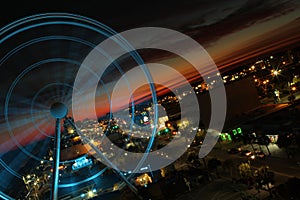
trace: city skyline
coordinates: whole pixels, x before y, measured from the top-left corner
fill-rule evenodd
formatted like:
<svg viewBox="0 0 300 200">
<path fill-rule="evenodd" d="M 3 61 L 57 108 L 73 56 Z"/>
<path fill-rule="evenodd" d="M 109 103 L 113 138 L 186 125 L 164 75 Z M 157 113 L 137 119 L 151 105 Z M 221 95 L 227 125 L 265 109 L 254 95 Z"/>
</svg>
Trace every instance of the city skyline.
<svg viewBox="0 0 300 200">
<path fill-rule="evenodd" d="M 181 165 L 189 168 L 172 183 L 180 191 L 196 192 L 199 184 L 191 175 L 194 169 L 203 182 L 200 188 L 233 178 L 231 184 L 254 186 L 263 172 L 268 175 L 267 185 L 261 185 L 258 181 L 257 191 L 263 188 L 272 195 L 270 187 L 276 187 L 288 177 L 299 175 L 297 160 L 299 155 L 291 149 L 299 147 L 299 102 L 300 80 L 299 76 L 300 54 L 300 4 L 299 0 L 270 1 L 248 0 L 210 1 L 193 0 L 187 1 L 173 0 L 145 2 L 129 1 L 100 3 L 96 1 L 84 2 L 24 2 L 0 6 L 0 129 L 0 189 L 14 197 L 27 194 L 33 197 L 50 193 L 49 187 L 53 170 L 53 143 L 55 136 L 55 120 L 49 111 L 53 104 L 59 102 L 69 109 L 62 125 L 61 149 L 63 161 L 59 164 L 60 179 L 56 173 L 56 180 L 60 180 L 59 197 L 87 199 L 105 193 L 130 191 L 138 197 L 150 195 L 153 186 L 168 185 L 174 174 L 181 173 Z M 128 160 L 131 169 L 136 157 L 129 157 L 135 152 L 142 152 L 144 162 L 138 163 L 141 177 L 131 171 L 110 170 L 110 165 L 104 166 L 103 159 L 117 159 L 120 165 Z M 131 46 L 118 37 L 109 37 L 123 32 L 127 33 L 142 30 L 138 35 L 129 35 L 128 40 L 141 46 L 151 44 L 153 48 L 140 49 L 130 52 Z M 145 158 L 159 155 L 158 162 L 172 161 L 170 165 L 157 169 Z M 180 33 L 183 38 L 161 34 L 168 30 Z M 163 193 L 169 189 L 161 186 L 153 191 L 162 191 L 164 198 L 172 197 Z M 24 191 L 14 191 L 14 183 L 22 185 Z M 152 27 L 162 28 L 163 32 L 148 32 Z M 221 130 L 210 129 L 214 121 Z M 107 43 L 107 38 L 117 39 L 115 43 Z M 164 152 L 162 148 L 169 145 L 170 152 Z M 21 19 L 16 27 L 9 24 Z M 157 118 L 153 109 L 158 104 Z M 208 154 L 200 154 L 202 149 L 207 149 Z M 74 120 L 81 127 L 77 130 L 74 125 Z M 286 162 L 288 167 L 284 167 L 280 162 Z M 241 168 L 249 168 L 245 174 Z M 105 43 L 100 49 L 95 46 Z M 214 100 L 221 100 L 217 106 Z M 170 47 L 169 52 L 162 47 Z M 145 61 L 145 66 L 137 67 Z M 219 93 L 215 96 L 211 95 L 215 91 Z M 181 152 L 179 156 L 171 154 Z M 231 173 L 235 167 L 237 173 Z M 193 133 L 195 137 L 189 138 Z"/>
</svg>

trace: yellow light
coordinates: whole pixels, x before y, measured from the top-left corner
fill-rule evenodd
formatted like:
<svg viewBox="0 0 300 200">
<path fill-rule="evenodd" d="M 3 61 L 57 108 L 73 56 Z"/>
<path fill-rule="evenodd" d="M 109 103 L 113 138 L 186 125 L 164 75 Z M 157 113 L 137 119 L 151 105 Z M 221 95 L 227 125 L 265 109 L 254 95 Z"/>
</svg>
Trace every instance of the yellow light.
<svg viewBox="0 0 300 200">
<path fill-rule="evenodd" d="M 80 136 L 77 136 L 73 138 L 74 143 L 75 142 L 80 140 Z"/>
<path fill-rule="evenodd" d="M 92 191 L 88 191 L 88 196 L 91 197 L 93 196 L 93 192 Z"/>
<path fill-rule="evenodd" d="M 294 85 L 291 89 L 293 90 L 291 91 L 295 91 L 296 89 L 296 87 Z"/>
<path fill-rule="evenodd" d="M 116 190 L 118 190 L 119 186 L 118 184 L 114 184 L 113 188 L 114 192 Z"/>
<path fill-rule="evenodd" d="M 277 70 L 274 70 L 273 73 L 276 77 L 279 73 Z"/>
<path fill-rule="evenodd" d="M 255 68 L 254 64 L 253 66 L 252 64 L 251 69 L 254 70 Z"/>
</svg>

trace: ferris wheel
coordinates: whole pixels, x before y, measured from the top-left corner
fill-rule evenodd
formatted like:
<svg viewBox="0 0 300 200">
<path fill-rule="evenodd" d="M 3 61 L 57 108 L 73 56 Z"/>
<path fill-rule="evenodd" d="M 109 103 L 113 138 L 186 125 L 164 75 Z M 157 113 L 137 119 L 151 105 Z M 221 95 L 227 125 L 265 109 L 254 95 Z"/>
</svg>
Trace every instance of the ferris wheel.
<svg viewBox="0 0 300 200">
<path fill-rule="evenodd" d="M 50 195 L 52 199 L 58 199 L 60 191 L 66 192 L 75 190 L 79 187 L 94 185 L 89 191 L 79 195 L 92 195 L 98 191 L 97 187 L 98 179 L 110 166 L 96 169 L 90 168 L 89 173 L 79 175 L 75 178 L 71 176 L 64 178 L 64 173 L 74 175 L 76 170 L 92 163 L 93 158 L 86 156 L 90 155 L 88 151 L 81 151 L 72 147 L 78 145 L 73 142 L 78 135 L 82 141 L 78 146 L 90 143 L 94 138 L 85 134 L 82 127 L 77 127 L 72 116 L 72 94 L 78 89 L 74 87 L 74 81 L 78 70 L 86 55 L 102 41 L 116 34 L 113 29 L 95 20 L 79 15 L 67 13 L 44 13 L 23 18 L 6 25 L 0 29 L 0 45 L 1 51 L 0 55 L 1 93 L 1 145 L 0 170 L 2 197 L 8 199 L 19 198 L 23 193 L 12 192 L 11 187 L 17 183 L 25 184 L 27 190 L 24 198 L 37 198 L 41 194 L 40 190 L 46 185 L 46 194 Z M 114 61 L 106 71 L 105 77 L 99 81 L 105 96 L 109 98 L 110 94 L 107 88 L 110 83 L 110 79 L 114 77 L 113 73 L 124 74 L 124 69 L 118 61 Z M 116 37 L 115 43 L 128 51 L 128 55 L 138 64 L 143 64 L 143 61 L 137 52 L 133 50 L 124 38 Z M 130 177 L 125 177 L 118 168 L 112 168 L 121 179 L 135 191 L 134 187 L 130 182 Z M 62 151 L 77 153 L 61 160 Z M 61 142 L 65 133 L 68 138 L 72 144 Z M 63 127 L 64 123 L 70 123 L 71 131 L 67 127 Z M 99 49 L 102 54 L 109 57 L 103 50 Z M 86 81 L 86 88 L 89 88 L 87 76 Z M 91 72 L 92 76 L 97 76 L 96 72 Z M 74 134 L 75 131 L 76 135 L 71 137 L 67 134 Z M 71 171 L 62 173 L 66 168 Z M 102 154 L 101 150 L 96 152 Z"/>
</svg>

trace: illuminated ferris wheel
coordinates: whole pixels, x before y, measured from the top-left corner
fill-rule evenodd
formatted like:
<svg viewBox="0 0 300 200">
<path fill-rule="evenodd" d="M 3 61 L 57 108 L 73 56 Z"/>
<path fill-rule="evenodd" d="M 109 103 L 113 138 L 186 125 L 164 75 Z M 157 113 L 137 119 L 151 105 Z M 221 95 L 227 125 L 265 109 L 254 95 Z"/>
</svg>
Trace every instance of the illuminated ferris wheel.
<svg viewBox="0 0 300 200">
<path fill-rule="evenodd" d="M 1 93 L 1 142 L 0 172 L 1 182 L 1 197 L 9 199 L 17 198 L 36 199 L 42 196 L 51 196 L 51 199 L 58 199 L 64 194 L 73 193 L 83 198 L 92 197 L 99 193 L 99 188 L 104 186 L 99 183 L 99 177 L 107 171 L 109 167 L 93 167 L 94 163 L 100 163 L 90 155 L 90 150 L 87 144 L 91 144 L 96 149 L 94 138 L 87 134 L 83 123 L 78 127 L 72 117 L 72 93 L 77 89 L 73 85 L 78 70 L 86 55 L 103 40 L 116 34 L 114 30 L 99 22 L 89 18 L 77 15 L 65 13 L 45 13 L 20 19 L 5 26 L 0 29 L 0 37 L 1 51 L 0 55 Z M 110 95 L 108 85 L 113 76 L 109 73 L 125 73 L 119 61 L 114 61 L 99 84 L 108 100 Z M 116 38 L 116 44 L 128 50 L 129 54 L 138 65 L 144 63 L 136 52 L 131 52 L 130 46 L 121 38 Z M 133 191 L 137 190 L 130 181 L 130 177 L 125 177 L 118 168 L 114 168 L 115 174 L 122 180 L 121 184 L 126 183 Z M 24 191 L 13 191 L 13 186 L 19 184 L 24 186 Z M 85 167 L 89 167 L 88 173 L 83 173 L 79 170 Z M 89 122 L 97 126 L 99 119 L 94 119 Z M 89 82 L 87 77 L 86 82 L 86 88 L 89 89 Z M 143 119 L 147 120 L 150 116 L 146 115 Z M 94 127 L 99 133 L 99 127 Z M 107 185 L 112 184 L 108 180 Z"/>
</svg>

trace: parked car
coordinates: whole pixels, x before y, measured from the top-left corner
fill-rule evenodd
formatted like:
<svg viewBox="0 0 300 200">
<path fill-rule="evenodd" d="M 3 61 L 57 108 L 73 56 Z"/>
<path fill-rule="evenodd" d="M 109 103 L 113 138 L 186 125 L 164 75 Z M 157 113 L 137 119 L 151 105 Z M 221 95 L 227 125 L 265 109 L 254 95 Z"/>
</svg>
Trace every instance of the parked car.
<svg viewBox="0 0 300 200">
<path fill-rule="evenodd" d="M 232 149 L 228 149 L 228 153 L 233 154 L 237 154 L 241 152 L 241 149 L 239 148 L 230 148 Z"/>
<path fill-rule="evenodd" d="M 256 148 L 254 148 L 254 152 L 255 154 L 259 152 L 262 152 Z"/>
<path fill-rule="evenodd" d="M 255 155 L 257 158 L 261 158 L 261 159 L 265 157 L 266 156 L 263 152 L 259 151 L 261 152 L 256 152 Z"/>
<path fill-rule="evenodd" d="M 254 154 L 250 151 L 248 150 L 242 150 L 241 153 L 242 156 L 250 156 Z"/>
</svg>

